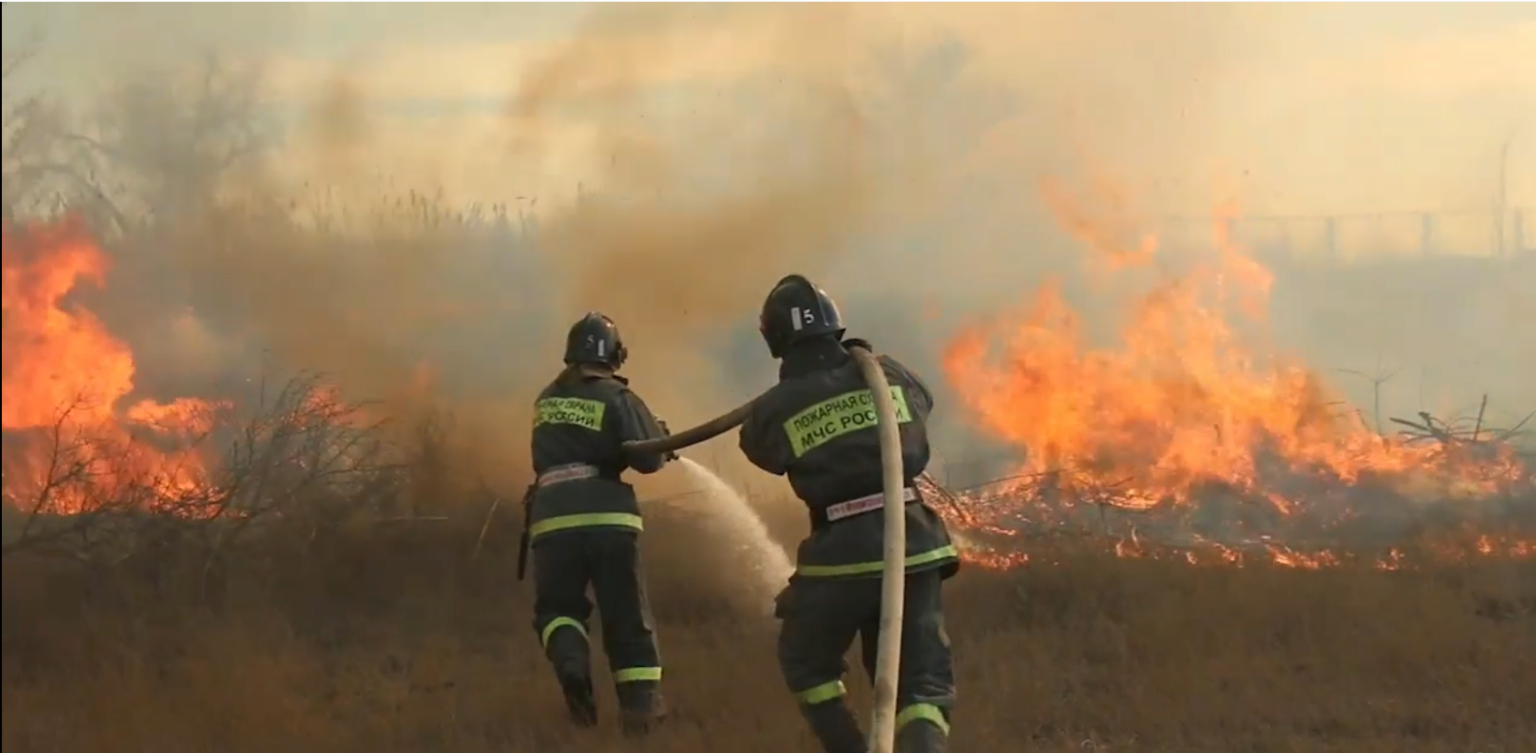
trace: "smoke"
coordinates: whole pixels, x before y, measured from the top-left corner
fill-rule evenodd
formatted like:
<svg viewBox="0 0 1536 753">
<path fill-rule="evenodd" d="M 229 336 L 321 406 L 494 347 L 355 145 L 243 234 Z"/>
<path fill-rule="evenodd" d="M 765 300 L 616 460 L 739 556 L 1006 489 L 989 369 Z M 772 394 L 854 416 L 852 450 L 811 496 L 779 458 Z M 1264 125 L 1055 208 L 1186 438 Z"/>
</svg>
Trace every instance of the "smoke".
<svg viewBox="0 0 1536 753">
<path fill-rule="evenodd" d="M 561 307 L 569 318 L 583 308 L 601 308 L 618 320 L 636 355 L 629 372 L 679 421 L 704 419 L 725 403 L 690 405 L 721 395 L 703 345 L 740 322 L 743 303 L 760 297 L 780 276 L 793 272 L 817 273 L 847 246 L 881 196 L 881 166 L 865 159 L 860 109 L 846 83 L 848 63 L 841 51 L 851 21 L 845 9 L 826 8 L 788 18 L 762 20 L 770 26 L 756 30 L 769 44 L 824 63 L 784 81 L 742 83 L 753 95 L 751 107 L 688 111 L 683 119 L 659 117 L 645 100 L 646 82 L 655 67 L 670 64 L 682 40 L 665 33 L 641 40 L 599 45 L 592 42 L 632 23 L 636 11 L 613 9 L 597 13 L 573 40 L 535 63 L 510 105 L 513 156 L 557 152 L 551 117 L 589 81 L 603 81 L 601 93 L 586 95 L 596 118 L 585 137 L 592 153 L 609 157 L 592 175 L 603 194 L 540 225 L 540 248 L 561 291 Z"/>
<path fill-rule="evenodd" d="M 142 384 L 187 388 L 188 362 L 218 359 L 227 373 L 251 375 L 271 368 L 323 370 L 354 397 L 383 399 L 397 418 L 440 407 L 455 415 L 466 463 L 503 485 L 522 481 L 527 461 L 527 409 L 533 395 L 559 365 L 563 328 L 587 309 L 601 309 L 618 320 L 634 355 L 628 370 L 637 390 L 675 426 L 702 420 L 737 397 L 708 357 L 717 337 L 738 327 L 743 308 L 787 272 L 818 273 L 848 247 L 875 207 L 895 207 L 884 164 L 866 157 L 861 109 L 850 88 L 849 14 L 833 7 L 778 18 L 749 14 L 709 29 L 675 10 L 604 8 L 589 13 L 568 37 L 508 66 L 506 90 L 482 159 L 513 175 L 561 170 L 559 155 L 578 154 L 586 192 L 578 201 L 537 206 L 537 241 L 503 233 L 504 248 L 455 222 L 446 198 L 418 185 L 390 190 L 374 171 L 397 146 L 368 104 L 379 99 L 366 52 L 335 61 L 289 122 L 289 143 L 212 185 L 202 178 L 252 143 L 233 144 L 206 129 L 205 114 L 250 96 L 239 55 L 176 77 L 153 65 L 125 78 L 113 101 L 128 105 L 104 114 L 98 140 L 133 154 L 154 212 L 153 221 L 114 244 L 120 283 L 102 306 L 137 349 L 160 357 L 140 370 Z M 750 22 L 752 57 L 716 107 L 671 108 L 652 94 L 687 55 L 717 55 Z M 147 315 L 143 300 L 151 289 L 182 303 Z M 229 354 L 228 341 L 251 344 L 238 354 Z"/>
<path fill-rule="evenodd" d="M 47 6 L 5 6 L 7 36 L 34 25 L 51 35 L 30 75 L 77 102 L 97 103 L 100 91 L 184 65 L 188 54 L 215 45 L 234 66 L 260 64 L 265 96 L 289 140 L 219 188 L 246 203 L 185 204 L 121 252 L 107 317 L 136 347 L 170 351 L 142 369 L 167 384 L 210 358 L 241 374 L 270 363 L 331 372 L 352 395 L 387 398 L 404 413 L 426 405 L 453 409 L 476 464 L 513 484 L 526 466 L 527 402 L 557 366 L 564 327 L 589 308 L 614 315 L 631 344 L 634 387 L 675 427 L 711 416 L 766 386 L 772 370 L 750 325 L 763 292 L 784 273 L 811 274 L 838 293 L 854 331 L 938 380 L 937 348 L 956 322 L 1028 296 L 1047 274 L 1075 270 L 1079 253 L 1041 199 L 1040 178 L 1112 175 L 1133 222 L 1157 231 L 1165 214 L 1200 214 L 1234 194 L 1251 215 L 1482 208 L 1492 203 L 1500 146 L 1516 123 L 1536 128 L 1536 79 L 1524 54 L 1536 25 L 1515 10 L 1303 7 L 885 6 L 415 9 L 365 13 L 349 6 L 250 6 L 237 19 L 212 6 L 48 15 Z M 1447 293 L 1427 281 L 1405 293 L 1372 283 L 1344 289 L 1298 277 L 1277 287 L 1288 310 L 1305 311 L 1323 296 L 1349 301 L 1347 335 L 1322 316 L 1277 316 L 1289 345 L 1317 355 L 1320 368 L 1370 368 L 1336 360 L 1380 346 L 1387 360 L 1470 363 L 1498 350 L 1512 320 L 1503 315 L 1436 318 L 1431 302 Z M 119 140 L 143 165 L 154 150 L 188 150 L 189 109 L 138 107 L 140 140 Z M 1508 153 L 1508 204 L 1536 205 L 1536 136 L 1522 136 Z M 506 202 L 507 240 L 489 241 L 456 228 L 443 207 Z M 1528 348 L 1496 363 L 1511 411 L 1535 400 Z M 1465 372 L 1441 388 L 1463 403 L 1475 402 L 1479 375 Z M 1513 300 L 1522 279 L 1496 278 L 1477 300 Z M 1376 340 L 1409 307 L 1425 330 Z M 191 166 L 160 161 L 166 177 L 190 180 Z M 1117 310 L 1087 311 L 1090 327 L 1114 320 Z M 1369 401 L 1369 385 L 1345 383 L 1356 402 Z M 1384 265 L 1376 282 L 1408 274 Z M 181 82 L 176 95 L 195 98 L 197 86 Z M 178 320 L 176 344 L 159 335 Z"/>
</svg>

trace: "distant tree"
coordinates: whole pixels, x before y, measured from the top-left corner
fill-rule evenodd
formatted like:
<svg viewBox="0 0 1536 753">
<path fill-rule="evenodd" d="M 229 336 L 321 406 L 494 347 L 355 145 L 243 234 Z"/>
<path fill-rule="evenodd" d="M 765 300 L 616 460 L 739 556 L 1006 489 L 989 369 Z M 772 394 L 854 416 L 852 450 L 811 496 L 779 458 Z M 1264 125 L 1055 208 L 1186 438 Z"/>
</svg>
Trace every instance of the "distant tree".
<svg viewBox="0 0 1536 753">
<path fill-rule="evenodd" d="M 33 61 L 40 47 L 39 37 L 34 36 L 0 54 L 0 76 L 3 80 L 3 93 L 0 97 L 0 127 L 3 131 L 3 157 L 0 161 L 0 215 L 10 221 L 19 217 L 54 214 L 74 194 L 90 188 L 76 171 L 62 139 L 64 118 L 58 103 L 38 92 L 29 90 L 21 82 L 22 73 Z"/>
<path fill-rule="evenodd" d="M 252 163 L 279 143 L 279 132 L 261 97 L 262 70 L 258 67 L 235 65 L 210 51 L 191 70 L 183 72 L 153 71 L 110 90 L 88 117 L 85 127 L 68 135 L 71 141 L 84 146 L 99 190 L 127 215 L 138 217 L 143 224 L 158 225 L 203 211 L 221 196 L 231 172 Z"/>
</svg>

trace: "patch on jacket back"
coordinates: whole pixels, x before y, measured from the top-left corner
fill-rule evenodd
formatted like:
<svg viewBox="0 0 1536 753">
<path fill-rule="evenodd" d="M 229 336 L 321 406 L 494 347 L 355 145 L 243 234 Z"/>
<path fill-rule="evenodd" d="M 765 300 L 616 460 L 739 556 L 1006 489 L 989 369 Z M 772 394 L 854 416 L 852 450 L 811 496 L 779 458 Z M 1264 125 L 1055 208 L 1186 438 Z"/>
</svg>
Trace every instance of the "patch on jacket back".
<svg viewBox="0 0 1536 753">
<path fill-rule="evenodd" d="M 816 404 L 794 415 L 784 425 L 795 457 L 803 456 L 806 452 L 845 434 L 875 426 L 878 422 L 872 391 L 866 388 L 842 394 Z M 912 419 L 902 386 L 891 386 L 891 392 L 899 423 L 909 423 Z"/>
<path fill-rule="evenodd" d="M 536 403 L 535 427 L 550 424 L 563 424 L 577 426 L 595 431 L 602 431 L 606 405 L 603 401 L 579 398 L 551 397 L 539 399 Z"/>
</svg>

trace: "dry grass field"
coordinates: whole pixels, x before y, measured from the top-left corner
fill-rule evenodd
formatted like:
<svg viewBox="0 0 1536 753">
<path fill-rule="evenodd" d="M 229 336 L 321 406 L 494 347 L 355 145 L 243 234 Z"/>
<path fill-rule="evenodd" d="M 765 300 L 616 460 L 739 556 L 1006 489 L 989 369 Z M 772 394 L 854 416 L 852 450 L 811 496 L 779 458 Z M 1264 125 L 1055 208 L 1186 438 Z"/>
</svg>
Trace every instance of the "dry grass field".
<svg viewBox="0 0 1536 753">
<path fill-rule="evenodd" d="M 654 538 L 651 578 L 674 715 L 660 732 L 643 742 L 623 742 L 610 713 L 598 731 L 571 731 L 529 625 L 530 587 L 514 580 L 515 525 L 496 526 L 473 557 L 478 525 L 440 524 L 269 539 L 222 568 L 162 555 L 152 570 L 129 564 L 88 573 L 11 555 L 4 564 L 4 752 L 9 753 L 577 753 L 626 750 L 759 753 L 815 750 L 774 667 L 772 621 L 733 607 L 677 564 L 666 538 Z M 1163 753 L 1335 751 L 1342 753 L 1522 753 L 1536 745 L 1536 567 L 1530 562 L 1488 562 L 1418 571 L 1209 567 L 1085 554 L 1003 573 L 972 568 L 950 583 L 948 611 L 961 692 L 953 742 L 954 751 L 1131 751 Z M 867 683 L 855 682 L 857 704 L 867 709 Z"/>
<path fill-rule="evenodd" d="M 470 494 L 523 487 L 528 398 L 550 374 L 563 313 L 600 302 L 643 356 L 625 368 L 657 408 L 715 404 L 709 389 L 772 370 L 749 327 L 726 337 L 771 280 L 794 269 L 817 273 L 862 230 L 864 210 L 928 217 L 926 188 L 884 208 L 884 167 L 864 166 L 864 142 L 902 144 L 899 175 L 912 176 L 901 114 L 849 119 L 849 97 L 753 97 L 739 113 L 742 136 L 768 125 L 761 155 L 733 138 L 716 154 L 691 137 L 676 154 L 654 153 L 641 124 L 603 122 L 590 153 L 611 166 L 569 210 L 503 205 L 453 209 L 441 191 L 371 183 L 345 165 L 320 165 L 312 193 L 261 179 L 279 135 L 260 136 L 259 76 L 226 69 L 210 55 L 194 86 L 138 84 L 104 103 L 93 130 L 128 135 L 82 153 L 77 125 L 31 98 L 7 106 L 5 177 L 4 571 L 0 634 L 3 753 L 809 753 L 816 750 L 774 663 L 775 626 L 743 565 L 699 533 L 651 527 L 645 546 L 672 718 L 649 739 L 622 740 L 607 693 L 599 730 L 573 731 L 531 626 L 531 583 L 516 581 L 517 515 L 457 503 Z M 1251 312 L 1228 328 L 1230 302 L 1266 302 L 1274 277 L 1231 233 L 1238 216 L 1223 202 L 1211 224 L 1211 247 L 1223 253 L 1171 278 L 1129 276 L 1117 347 L 1092 346 L 1095 304 L 1044 280 L 1060 260 L 1013 199 L 981 213 L 967 188 L 944 252 L 967 245 L 976 217 L 1022 218 L 1019 240 L 998 241 L 999 267 L 905 290 L 875 282 L 856 317 L 889 326 L 866 334 L 894 353 L 924 353 L 969 434 L 1007 444 L 1052 500 L 1062 488 L 1102 516 L 1107 492 L 1160 501 L 1210 487 L 1237 500 L 1227 517 L 1178 513 L 1179 521 L 1243 533 L 1270 531 L 1285 506 L 1290 533 L 1314 534 L 1344 521 L 1376 533 L 1511 520 L 1523 525 L 1524 559 L 1481 558 L 1394 570 L 1352 564 L 1316 569 L 1116 557 L 1112 547 L 1022 542 L 1032 564 L 1003 571 L 968 567 L 946 593 L 960 689 L 952 749 L 958 753 L 1531 753 L 1536 750 L 1536 511 L 1530 467 L 1509 451 L 1523 422 L 1476 414 L 1441 422 L 1350 410 L 1320 376 L 1235 335 L 1268 322 Z M 1439 293 L 1373 298 L 1350 290 L 1363 329 L 1412 333 L 1412 350 L 1456 340 L 1505 343 L 1510 323 L 1464 325 Z M 1095 176 L 1080 199 L 1041 183 L 1050 211 L 1105 269 L 1151 269 L 1151 254 L 1125 254 L 1122 195 Z M 999 284 L 1017 285 L 1025 321 L 1003 315 L 922 337 L 912 309 L 941 283 L 985 300 Z M 367 101 L 342 76 L 314 110 L 320 145 L 386 166 L 384 141 L 355 152 Z M 563 83 L 587 82 L 592 46 L 581 43 L 527 74 L 545 85 L 513 119 L 533 124 Z M 752 190 L 694 204 L 696 166 L 732 164 Z M 1465 505 L 1355 506 L 1352 491 L 1406 487 L 1415 499 L 1478 499 Z M 1400 326 L 1399 298 L 1450 330 L 1435 335 Z M 441 408 L 456 421 L 415 436 L 415 416 Z M 29 529 L 21 510 L 91 535 Z M 1011 184 L 1040 177 L 1008 160 L 997 175 Z M 598 67 L 637 67 L 641 56 L 621 54 Z M 30 59 L 25 50 L 5 54 L 8 74 Z M 30 173 L 70 175 L 68 192 Z M 1363 352 L 1361 336 L 1336 338 L 1337 348 Z M 868 709 L 867 683 L 853 681 L 856 706 Z M 793 57 L 814 60 L 797 28 Z M 1378 270 L 1367 288 L 1398 289 Z M 769 520 L 781 541 L 800 533 Z M 1482 274 L 1517 280 L 1515 267 Z"/>
</svg>

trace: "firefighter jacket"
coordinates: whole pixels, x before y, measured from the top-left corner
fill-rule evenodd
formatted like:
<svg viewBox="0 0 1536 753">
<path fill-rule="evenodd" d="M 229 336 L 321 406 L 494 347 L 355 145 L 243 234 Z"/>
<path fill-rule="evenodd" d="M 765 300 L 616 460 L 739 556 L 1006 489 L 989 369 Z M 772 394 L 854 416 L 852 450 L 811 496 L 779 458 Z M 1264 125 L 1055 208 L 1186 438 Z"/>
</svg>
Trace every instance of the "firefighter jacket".
<svg viewBox="0 0 1536 753">
<path fill-rule="evenodd" d="M 642 473 L 655 473 L 667 462 L 664 455 L 630 458 L 621 449 L 622 442 L 662 437 L 667 433 L 640 398 L 629 389 L 627 380 L 610 372 L 583 367 L 568 368 L 539 394 L 534 406 L 534 423 L 531 443 L 534 472 L 539 476 L 529 502 L 530 539 L 533 543 L 568 530 L 627 529 L 639 532 L 643 526 L 634 489 L 620 478 L 623 471 L 631 467 Z"/>
<path fill-rule="evenodd" d="M 747 459 L 766 472 L 786 476 L 796 494 L 809 508 L 812 532 L 798 549 L 796 575 L 806 577 L 877 577 L 883 569 L 883 479 L 875 403 L 857 363 L 840 344 L 832 341 L 804 344 L 785 356 L 780 372 L 780 382 L 756 401 L 740 432 L 740 446 Z M 877 357 L 889 381 L 898 416 L 904 467 L 908 573 L 943 567 L 946 578 L 958 570 L 958 554 L 940 517 L 923 502 L 913 482 L 925 469 L 931 455 L 925 426 L 934 400 L 922 380 L 891 357 Z"/>
</svg>

